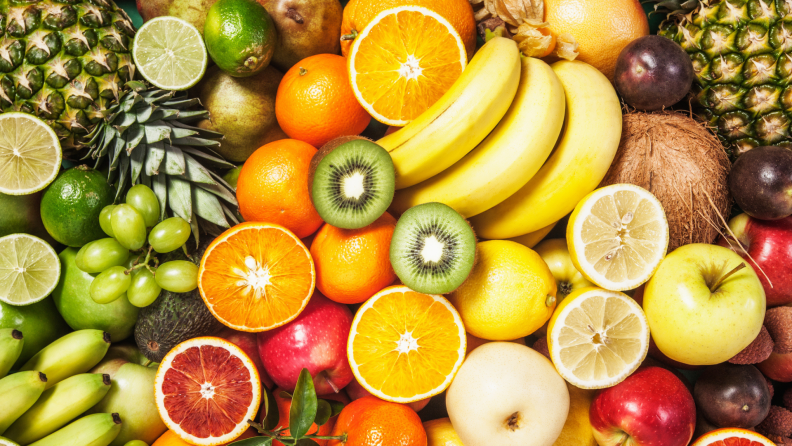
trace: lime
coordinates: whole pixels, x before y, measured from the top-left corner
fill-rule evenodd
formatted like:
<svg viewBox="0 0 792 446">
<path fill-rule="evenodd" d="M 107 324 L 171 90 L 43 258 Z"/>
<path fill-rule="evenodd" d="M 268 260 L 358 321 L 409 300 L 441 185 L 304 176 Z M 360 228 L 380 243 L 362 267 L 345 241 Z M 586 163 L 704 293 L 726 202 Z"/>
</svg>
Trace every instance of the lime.
<svg viewBox="0 0 792 446">
<path fill-rule="evenodd" d="M 169 90 L 185 90 L 196 84 L 204 75 L 208 61 L 206 50 L 201 34 L 194 26 L 183 20 L 173 17 L 166 16 L 156 18 L 145 23 L 136 34 L 133 50 L 134 61 L 141 75 L 148 81 L 159 88 Z"/>
<path fill-rule="evenodd" d="M 40 207 L 41 217 L 45 228 L 56 241 L 68 246 L 79 247 L 91 241 L 106 237 L 100 226 L 99 216 L 103 208 L 113 202 L 115 191 L 107 182 L 103 174 L 86 166 L 78 166 L 62 173 L 46 190 L 43 195 Z"/>
<path fill-rule="evenodd" d="M 15 195 L 24 195 L 39 191 L 52 182 L 59 172 L 62 156 L 60 143 L 57 136 L 50 126 L 43 121 L 31 115 L 23 113 L 12 112 L 0 114 L 0 193 Z"/>
<path fill-rule="evenodd" d="M 204 35 L 208 51 L 215 63 L 224 71 L 235 77 L 246 77 L 254 75 L 268 66 L 273 56 L 277 37 L 274 22 L 265 8 L 254 0 L 220 0 L 211 7 L 207 15 L 204 27 Z"/>
<path fill-rule="evenodd" d="M 13 306 L 0 301 L 0 328 L 14 328 L 22 332 L 24 336 L 24 343 L 22 352 L 12 369 L 17 369 L 24 364 L 35 354 L 43 348 L 70 331 L 68 326 L 64 321 L 54 305 L 52 298 L 48 297 L 40 302 L 25 306 Z"/>
<path fill-rule="evenodd" d="M 109 333 L 113 342 L 120 341 L 129 337 L 133 332 L 134 326 L 138 316 L 139 309 L 131 304 L 125 296 L 107 304 L 98 304 L 91 299 L 89 289 L 95 275 L 88 274 L 78 268 L 75 261 L 78 250 L 74 248 L 66 248 L 59 255 L 61 263 L 61 279 L 52 293 L 52 297 L 59 312 L 71 328 L 75 330 L 88 329 L 97 329 Z"/>
<path fill-rule="evenodd" d="M 11 234 L 0 239 L 0 284 L 0 301 L 13 305 L 28 305 L 42 300 L 50 294 L 57 284 L 60 276 L 60 262 L 54 249 L 40 238 L 27 234 Z"/>
</svg>

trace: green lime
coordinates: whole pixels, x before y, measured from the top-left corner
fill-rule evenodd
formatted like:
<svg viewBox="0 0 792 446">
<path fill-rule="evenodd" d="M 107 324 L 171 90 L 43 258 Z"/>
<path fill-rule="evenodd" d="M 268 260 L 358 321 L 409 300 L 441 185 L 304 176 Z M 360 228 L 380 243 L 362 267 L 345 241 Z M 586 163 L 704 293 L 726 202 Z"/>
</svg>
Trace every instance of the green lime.
<svg viewBox="0 0 792 446">
<path fill-rule="evenodd" d="M 13 305 L 29 305 L 42 300 L 50 294 L 57 284 L 60 276 L 60 262 L 54 249 L 42 239 L 28 234 L 13 234 L 0 238 L 0 269 L 0 301 Z"/>
<path fill-rule="evenodd" d="M 88 274 L 78 268 L 75 261 L 78 250 L 74 248 L 67 248 L 62 251 L 59 256 L 61 263 L 61 279 L 52 294 L 57 309 L 71 328 L 75 330 L 88 329 L 98 329 L 109 333 L 113 342 L 121 341 L 132 334 L 138 315 L 138 308 L 129 303 L 128 299 L 124 296 L 108 304 L 98 304 L 91 299 L 89 289 L 95 275 Z"/>
<path fill-rule="evenodd" d="M 62 156 L 60 143 L 58 137 L 49 125 L 34 116 L 24 113 L 11 112 L 0 114 L 0 193 L 15 195 L 24 195 L 39 191 L 52 182 L 59 172 Z"/>
<path fill-rule="evenodd" d="M 204 36 L 207 48 L 211 57 L 220 68 L 235 77 L 246 77 L 254 75 L 268 66 L 273 56 L 277 37 L 274 22 L 265 8 L 254 0 L 219 0 L 209 10 L 204 27 Z"/>
<path fill-rule="evenodd" d="M 235 189 L 236 189 L 238 178 L 242 168 L 242 165 L 229 170 L 222 178 L 231 185 Z"/>
<path fill-rule="evenodd" d="M 68 326 L 58 312 L 50 296 L 41 301 L 28 306 L 13 306 L 0 301 L 0 328 L 13 328 L 22 332 L 24 337 L 23 351 L 12 369 L 16 369 L 27 362 L 31 357 L 43 348 L 70 331 Z"/>
<path fill-rule="evenodd" d="M 46 189 L 42 198 L 40 208 L 42 221 L 47 231 L 55 240 L 67 246 L 80 247 L 89 242 L 97 239 L 107 237 L 100 227 L 99 216 L 102 209 L 113 202 L 115 191 L 112 186 L 108 184 L 103 174 L 86 166 L 79 166 L 64 172 Z"/>
<path fill-rule="evenodd" d="M 138 31 L 135 38 L 133 50 L 133 58 L 139 71 L 144 78 L 160 89 L 173 90 L 185 90 L 196 84 L 203 76 L 207 67 L 208 59 L 203 39 L 200 33 L 194 26 L 183 20 L 175 17 L 166 16 L 156 18 L 147 22 Z"/>
</svg>

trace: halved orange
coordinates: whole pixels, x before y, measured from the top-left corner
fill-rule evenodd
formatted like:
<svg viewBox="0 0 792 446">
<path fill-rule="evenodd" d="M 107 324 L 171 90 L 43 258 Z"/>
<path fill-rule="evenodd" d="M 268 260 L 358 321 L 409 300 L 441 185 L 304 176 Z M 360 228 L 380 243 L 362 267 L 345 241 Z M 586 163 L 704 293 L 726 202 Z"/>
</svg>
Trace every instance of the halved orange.
<svg viewBox="0 0 792 446">
<path fill-rule="evenodd" d="M 179 344 L 166 355 L 159 366 L 155 380 L 155 397 L 160 416 L 166 425 L 183 440 L 193 445 L 212 446 L 228 443 L 241 436 L 249 427 L 247 421 L 255 418 L 261 400 L 261 381 L 256 367 L 248 356 L 237 346 L 223 339 L 214 337 L 198 337 Z"/>
<path fill-rule="evenodd" d="M 359 383 L 372 394 L 384 400 L 401 403 L 410 403 L 439 394 L 449 386 L 465 358 L 466 348 L 466 337 L 464 325 L 458 313 L 447 299 L 439 295 L 429 295 L 416 292 L 405 286 L 393 286 L 380 291 L 364 303 L 355 315 L 348 340 L 347 353 L 352 370 Z"/>
<path fill-rule="evenodd" d="M 736 428 L 723 428 L 708 433 L 698 438 L 691 446 L 775 446 L 775 443 L 763 436 L 755 432 L 746 429 Z"/>
<path fill-rule="evenodd" d="M 461 75 L 467 63 L 467 55 L 463 41 L 452 25 L 440 15 L 426 8 L 414 6 L 403 6 L 386 10 L 377 15 L 356 38 L 348 56 L 350 83 L 359 102 L 375 119 L 392 126 L 404 126 L 432 106 L 451 86 Z"/>
<path fill-rule="evenodd" d="M 309 251 L 298 237 L 280 225 L 268 223 L 242 223 L 231 228 L 219 236 L 208 246 L 200 264 L 198 279 L 199 291 L 208 308 L 218 320 L 229 327 L 239 331 L 258 332 L 269 330 L 285 324 L 296 318 L 305 307 L 314 291 L 316 277 L 314 263 Z"/>
</svg>

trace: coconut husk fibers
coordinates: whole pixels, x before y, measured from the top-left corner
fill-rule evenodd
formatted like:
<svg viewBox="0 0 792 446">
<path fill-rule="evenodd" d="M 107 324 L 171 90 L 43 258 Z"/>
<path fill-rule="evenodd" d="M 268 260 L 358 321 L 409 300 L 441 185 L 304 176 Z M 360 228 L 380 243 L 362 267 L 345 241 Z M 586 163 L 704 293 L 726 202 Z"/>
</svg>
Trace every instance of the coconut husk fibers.
<svg viewBox="0 0 792 446">
<path fill-rule="evenodd" d="M 648 113 L 637 112 L 624 114 L 622 135 L 619 148 L 613 163 L 600 186 L 622 183 L 631 183 L 651 191 L 663 205 L 669 225 L 669 252 L 684 244 L 713 242 L 723 226 L 723 219 L 728 217 L 732 199 L 729 194 L 727 179 L 731 164 L 724 148 L 720 142 L 704 125 L 685 115 L 671 112 Z"/>
</svg>

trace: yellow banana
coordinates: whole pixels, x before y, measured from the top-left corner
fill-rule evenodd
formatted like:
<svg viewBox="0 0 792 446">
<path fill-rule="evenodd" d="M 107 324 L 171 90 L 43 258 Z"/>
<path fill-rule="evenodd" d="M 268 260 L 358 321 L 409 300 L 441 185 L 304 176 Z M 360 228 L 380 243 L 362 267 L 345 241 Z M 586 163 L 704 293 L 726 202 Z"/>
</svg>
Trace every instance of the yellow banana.
<svg viewBox="0 0 792 446">
<path fill-rule="evenodd" d="M 560 219 L 573 210 L 580 199 L 596 188 L 607 172 L 615 156 L 620 140 L 622 125 L 621 107 L 615 90 L 606 77 L 592 66 L 580 61 L 561 61 L 551 65 L 565 90 L 567 107 L 564 131 L 553 153 L 540 170 L 525 186 L 503 202 L 489 210 L 472 218 L 471 222 L 480 237 L 488 239 L 506 239 L 536 231 Z"/>
<path fill-rule="evenodd" d="M 536 231 L 520 236 L 508 239 L 521 244 L 527 247 L 532 249 L 550 233 L 554 229 L 558 222 L 554 222 L 546 227 Z"/>
<path fill-rule="evenodd" d="M 47 380 L 46 376 L 42 373 L 37 371 L 26 371 L 10 375 L 0 380 L 0 435 L 2 435 L 8 427 L 28 410 L 37 400 L 44 391 Z"/>
<path fill-rule="evenodd" d="M 4 436 L 21 444 L 29 444 L 42 438 L 56 431 L 101 401 L 110 389 L 111 385 L 110 375 L 104 374 L 85 373 L 73 376 L 62 381 L 44 392 L 32 407 L 19 418 L 5 431 Z"/>
<path fill-rule="evenodd" d="M 396 189 L 406 188 L 425 180 L 441 172 L 465 156 L 488 135 L 506 113 L 516 93 L 520 75 L 520 54 L 515 42 L 510 39 L 496 37 L 487 42 L 475 55 L 460 77 L 435 104 L 403 128 L 379 140 L 378 144 L 390 152 L 396 171 Z"/>
<path fill-rule="evenodd" d="M 48 376 L 47 389 L 69 377 L 81 373 L 85 373 L 101 361 L 110 346 L 110 335 L 100 330 L 90 329 L 85 329 L 70 333 L 56 340 L 33 356 L 26 364 L 22 366 L 21 370 L 38 370 Z"/>
<path fill-rule="evenodd" d="M 75 421 L 63 428 L 34 443 L 32 443 L 28 446 L 107 446 L 113 441 L 120 431 L 122 422 L 118 414 L 99 413 L 86 416 Z"/>
<path fill-rule="evenodd" d="M 444 171 L 423 182 L 397 192 L 391 208 L 397 215 L 416 205 L 431 202 L 440 202 L 450 206 L 466 218 L 479 214 L 495 206 L 516 192 L 536 174 L 550 154 L 560 134 L 564 118 L 565 104 L 563 87 L 549 65 L 539 59 L 523 58 L 520 83 L 514 100 L 505 116 L 487 138 L 466 156 Z"/>
<path fill-rule="evenodd" d="M 9 328 L 4 329 L 0 329 L 0 378 L 3 378 L 9 371 L 20 356 L 24 343 L 23 333 L 15 329 Z"/>
</svg>

